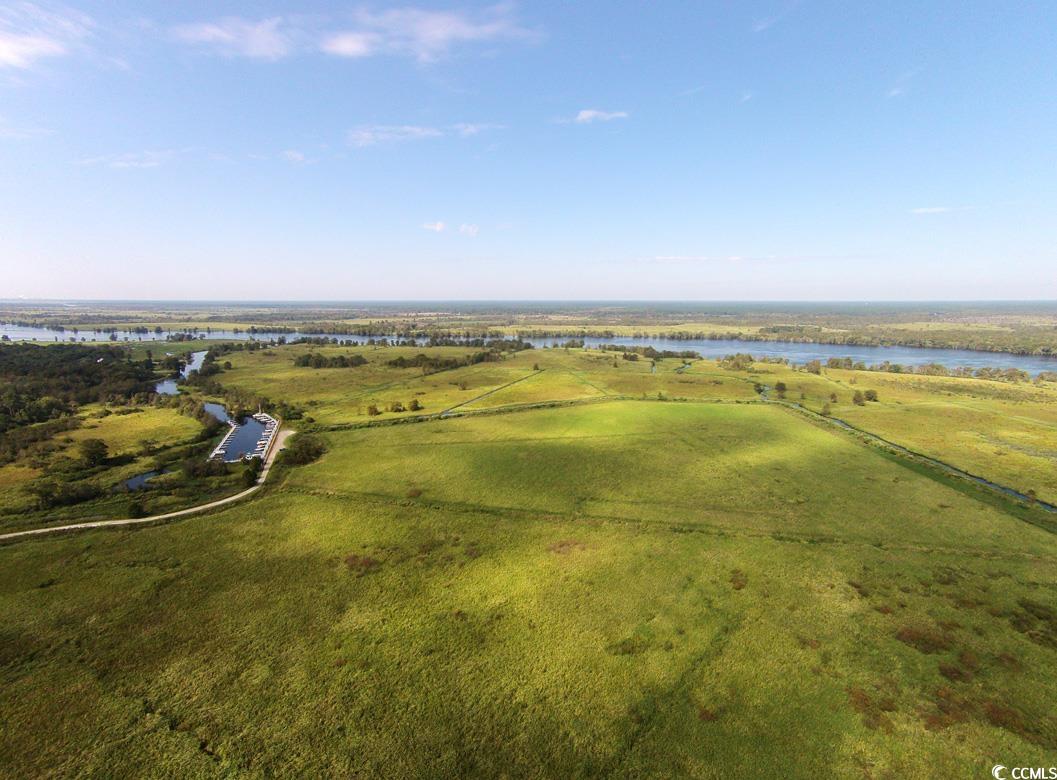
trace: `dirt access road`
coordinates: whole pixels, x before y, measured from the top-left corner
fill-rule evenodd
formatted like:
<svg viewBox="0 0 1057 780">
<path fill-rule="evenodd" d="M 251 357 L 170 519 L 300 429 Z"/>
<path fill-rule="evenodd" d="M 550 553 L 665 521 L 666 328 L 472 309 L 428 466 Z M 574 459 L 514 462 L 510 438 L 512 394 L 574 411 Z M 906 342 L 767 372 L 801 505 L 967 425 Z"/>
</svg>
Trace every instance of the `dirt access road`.
<svg viewBox="0 0 1057 780">
<path fill-rule="evenodd" d="M 28 530 L 4 534 L 0 535 L 0 543 L 8 542 L 36 536 L 92 529 L 140 525 L 164 521 L 213 509 L 242 500 L 260 489 L 263 485 L 278 454 L 283 448 L 285 440 L 296 431 L 281 429 L 277 434 L 259 475 L 257 483 L 251 487 L 234 495 L 190 508 L 142 518 L 100 521 L 96 521 Z"/>
</svg>

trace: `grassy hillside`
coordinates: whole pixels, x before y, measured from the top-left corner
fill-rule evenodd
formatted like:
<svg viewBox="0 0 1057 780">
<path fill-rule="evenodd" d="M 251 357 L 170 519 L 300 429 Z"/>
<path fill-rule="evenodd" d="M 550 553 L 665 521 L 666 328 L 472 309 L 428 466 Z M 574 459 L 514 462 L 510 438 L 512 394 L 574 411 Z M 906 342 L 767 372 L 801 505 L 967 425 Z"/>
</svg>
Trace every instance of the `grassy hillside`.
<svg viewBox="0 0 1057 780">
<path fill-rule="evenodd" d="M 1057 542 L 1053 535 L 787 411 L 766 405 L 616 402 L 324 434 L 331 449 L 318 463 L 292 470 L 255 502 L 165 527 L 27 542 L 0 549 L 0 706 L 6 714 L 0 744 L 5 774 L 167 774 L 176 776 L 361 774 L 367 776 L 580 775 L 643 776 L 972 776 L 1001 760 L 1046 766 L 1057 749 L 1053 669 L 1057 654 Z"/>
</svg>

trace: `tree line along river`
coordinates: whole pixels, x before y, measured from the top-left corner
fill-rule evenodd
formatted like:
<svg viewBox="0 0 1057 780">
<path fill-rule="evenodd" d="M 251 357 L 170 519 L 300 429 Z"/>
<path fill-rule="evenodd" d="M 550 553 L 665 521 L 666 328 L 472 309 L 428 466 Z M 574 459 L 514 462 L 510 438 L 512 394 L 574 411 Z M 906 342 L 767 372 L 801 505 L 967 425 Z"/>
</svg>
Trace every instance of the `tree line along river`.
<svg viewBox="0 0 1057 780">
<path fill-rule="evenodd" d="M 750 353 L 755 357 L 788 359 L 791 363 L 802 364 L 816 359 L 824 362 L 831 358 L 846 358 L 869 365 L 878 365 L 886 362 L 908 366 L 918 366 L 937 363 L 952 369 L 967 368 L 1019 369 L 1034 376 L 1045 371 L 1057 371 L 1057 358 L 1038 355 L 1020 355 L 1012 353 L 900 346 L 859 346 L 838 344 L 728 339 L 669 339 L 661 337 L 612 337 L 574 337 L 592 349 L 607 344 L 621 346 L 652 347 L 659 350 L 694 351 L 706 358 L 718 358 L 737 352 Z M 0 324 L 0 339 L 46 343 L 77 341 L 126 343 L 200 340 L 248 340 L 269 341 L 279 339 L 291 340 L 303 336 L 327 336 L 331 334 L 234 330 L 211 328 L 207 329 L 139 332 L 115 330 L 56 330 L 22 325 Z M 522 338 L 537 347 L 560 344 L 573 337 L 559 338 Z M 391 335 L 333 336 L 345 342 L 363 342 L 369 339 L 397 339 Z"/>
</svg>

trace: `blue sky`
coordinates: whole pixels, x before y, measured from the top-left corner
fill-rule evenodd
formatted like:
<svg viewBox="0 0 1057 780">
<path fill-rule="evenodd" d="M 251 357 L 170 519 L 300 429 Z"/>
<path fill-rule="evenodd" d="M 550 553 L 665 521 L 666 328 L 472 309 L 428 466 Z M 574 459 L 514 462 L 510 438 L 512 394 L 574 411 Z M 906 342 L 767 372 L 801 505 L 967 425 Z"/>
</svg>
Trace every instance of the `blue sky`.
<svg viewBox="0 0 1057 780">
<path fill-rule="evenodd" d="M 292 299 L 1057 299 L 1057 3 L 587 2 L 370 4 L 307 2 L 84 2 L 69 5 L 0 1 L 0 297 Z"/>
</svg>

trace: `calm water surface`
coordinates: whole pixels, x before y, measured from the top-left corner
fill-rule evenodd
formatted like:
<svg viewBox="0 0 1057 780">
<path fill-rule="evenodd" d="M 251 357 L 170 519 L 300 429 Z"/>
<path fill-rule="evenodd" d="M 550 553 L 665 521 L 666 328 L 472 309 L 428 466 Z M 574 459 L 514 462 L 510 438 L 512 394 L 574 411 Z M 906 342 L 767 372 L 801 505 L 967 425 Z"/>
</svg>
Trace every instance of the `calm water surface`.
<svg viewBox="0 0 1057 780">
<path fill-rule="evenodd" d="M 1033 375 L 1043 371 L 1057 371 L 1057 357 L 1017 355 L 1011 353 L 907 347 L 855 346 L 773 341 L 745 341 L 734 339 L 712 340 L 675 340 L 663 338 L 614 337 L 608 338 L 583 338 L 586 346 L 595 347 L 604 344 L 631 346 L 651 346 L 656 349 L 676 351 L 691 350 L 711 359 L 737 352 L 747 352 L 758 357 L 779 357 L 800 364 L 816 359 L 823 360 L 846 357 L 872 365 L 887 361 L 909 366 L 939 363 L 951 368 L 1014 368 L 1023 370 Z M 56 332 L 49 329 L 0 324 L 0 337 L 7 335 L 9 339 L 48 342 L 69 340 L 108 341 L 110 333 L 90 330 Z M 236 331 L 228 329 L 195 330 L 196 337 L 214 340 L 257 340 L 268 341 L 280 338 L 292 339 L 308 334 Z M 170 332 L 138 334 L 118 331 L 118 343 L 144 341 L 166 341 Z M 537 348 L 565 341 L 564 338 L 525 339 Z M 364 341 L 371 336 L 337 336 L 341 340 Z M 176 393 L 175 384 L 161 383 L 167 388 L 158 392 Z M 383 339 L 388 337 L 379 335 L 373 338 Z"/>
</svg>

